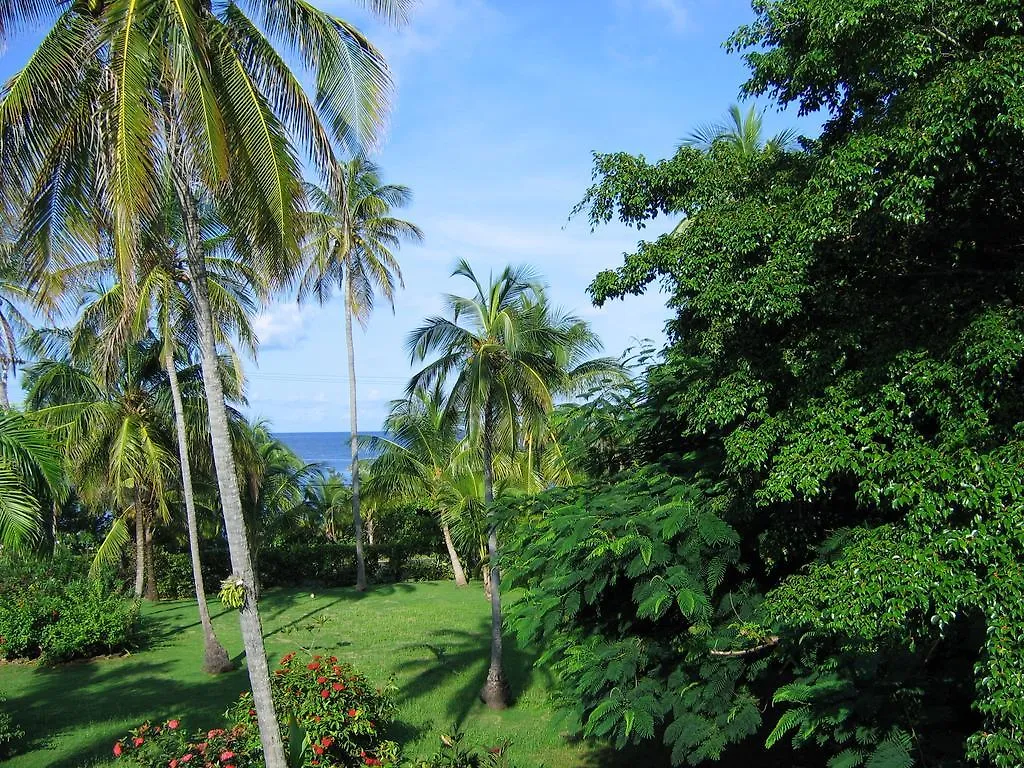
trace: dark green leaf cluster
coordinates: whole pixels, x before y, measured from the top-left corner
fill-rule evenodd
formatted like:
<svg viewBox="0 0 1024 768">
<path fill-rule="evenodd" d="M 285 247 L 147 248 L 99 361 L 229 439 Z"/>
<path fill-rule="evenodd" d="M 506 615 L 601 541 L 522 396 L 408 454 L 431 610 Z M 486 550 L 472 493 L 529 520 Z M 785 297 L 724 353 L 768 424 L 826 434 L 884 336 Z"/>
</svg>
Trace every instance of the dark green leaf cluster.
<svg viewBox="0 0 1024 768">
<path fill-rule="evenodd" d="M 737 561 L 761 603 L 732 632 L 779 638 L 752 690 L 765 715 L 768 743 L 818 751 L 833 765 L 1024 765 L 1024 593 L 1021 472 L 1024 426 L 1024 18 L 1011 0 L 758 0 L 753 23 L 739 30 L 729 44 L 745 51 L 752 72 L 746 91 L 827 113 L 822 136 L 795 149 L 770 143 L 714 141 L 702 148 L 686 146 L 658 164 L 622 153 L 596 156 L 594 183 L 579 206 L 595 225 L 616 218 L 640 228 L 657 216 L 671 217 L 670 232 L 640 244 L 618 269 L 600 274 L 590 288 L 596 302 L 641 292 L 658 280 L 671 298 L 670 345 L 646 379 L 645 420 L 634 447 L 640 461 L 693 450 L 713 459 L 717 493 L 701 502 L 737 534 Z M 637 649 L 636 610 L 628 623 L 612 628 L 584 613 L 576 618 L 581 644 L 596 636 Z M 665 671 L 646 667 L 644 682 L 678 703 L 691 694 Z M 608 669 L 606 656 L 563 675 L 578 696 L 583 681 Z M 634 528 L 653 518 L 645 503 L 628 497 Z M 685 644 L 662 663 L 680 664 L 692 650 Z M 693 484 L 694 473 L 675 467 L 678 482 Z M 604 693 L 622 695 L 624 675 Z M 707 676 L 692 678 L 703 691 L 711 685 Z M 567 514 L 550 502 L 547 518 Z M 625 733 L 624 717 L 606 732 Z"/>
</svg>

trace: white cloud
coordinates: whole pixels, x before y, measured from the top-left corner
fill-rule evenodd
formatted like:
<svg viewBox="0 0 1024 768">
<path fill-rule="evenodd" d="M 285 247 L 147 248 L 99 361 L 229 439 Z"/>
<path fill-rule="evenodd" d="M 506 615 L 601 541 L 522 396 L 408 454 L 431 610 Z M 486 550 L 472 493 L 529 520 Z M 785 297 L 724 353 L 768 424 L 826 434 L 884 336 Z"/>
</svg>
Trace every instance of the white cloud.
<svg viewBox="0 0 1024 768">
<path fill-rule="evenodd" d="M 305 318 L 302 310 L 294 303 L 281 303 L 272 306 L 265 312 L 255 317 L 252 322 L 253 327 L 260 341 L 260 348 L 264 350 L 287 349 L 293 348 L 305 338 Z"/>
</svg>

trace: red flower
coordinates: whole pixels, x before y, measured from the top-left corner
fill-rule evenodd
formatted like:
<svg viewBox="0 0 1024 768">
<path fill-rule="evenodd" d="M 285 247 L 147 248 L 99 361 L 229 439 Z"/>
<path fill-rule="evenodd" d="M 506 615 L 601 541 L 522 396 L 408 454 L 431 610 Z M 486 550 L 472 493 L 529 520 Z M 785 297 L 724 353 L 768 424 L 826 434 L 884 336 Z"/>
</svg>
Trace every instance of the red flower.
<svg viewBox="0 0 1024 768">
<path fill-rule="evenodd" d="M 179 761 L 179 762 L 183 763 L 188 762 L 192 759 L 193 755 L 191 753 L 187 753 L 181 757 Z"/>
<path fill-rule="evenodd" d="M 321 665 L 317 662 L 312 662 L 308 664 L 307 665 L 307 669 L 312 670 L 319 670 Z"/>
<path fill-rule="evenodd" d="M 380 759 L 371 757 L 364 758 L 364 763 L 368 766 L 381 766 L 382 762 Z"/>
<path fill-rule="evenodd" d="M 173 730 L 178 728 L 180 723 L 178 719 L 172 719 L 167 722 L 167 727 Z"/>
<path fill-rule="evenodd" d="M 327 678 L 323 676 L 321 676 L 317 678 L 317 680 L 318 684 L 322 684 L 326 682 L 327 682 Z"/>
<path fill-rule="evenodd" d="M 344 690 L 345 686 L 341 683 L 340 683 L 335 682 L 332 687 L 335 691 L 339 691 Z"/>
<path fill-rule="evenodd" d="M 320 746 L 316 745 L 313 746 L 313 750 L 317 755 L 321 755 L 324 753 L 324 749 Z"/>
<path fill-rule="evenodd" d="M 208 739 L 211 739 L 224 733 L 224 729 L 215 729 L 208 732 Z"/>
<path fill-rule="evenodd" d="M 329 748 L 334 742 L 333 738 L 327 737 L 322 738 L 321 742 L 324 748 Z"/>
<path fill-rule="evenodd" d="M 325 689 L 321 691 L 321 696 L 326 699 L 330 697 L 331 693 L 329 689 Z"/>
<path fill-rule="evenodd" d="M 335 656 L 331 656 L 330 659 L 329 659 L 332 664 L 336 664 L 338 662 L 338 658 Z"/>
<path fill-rule="evenodd" d="M 219 756 L 219 760 L 222 762 L 226 761 L 234 757 L 236 754 L 230 751 L 225 751 Z"/>
<path fill-rule="evenodd" d="M 143 737 L 136 737 L 133 741 L 135 747 L 137 747 L 141 746 L 144 742 L 145 741 Z"/>
<path fill-rule="evenodd" d="M 357 716 L 357 711 L 354 709 L 349 709 L 347 713 L 349 717 L 353 718 Z"/>
<path fill-rule="evenodd" d="M 177 768 L 179 760 L 175 759 L 171 759 L 168 764 L 168 768 Z"/>
<path fill-rule="evenodd" d="M 122 745 L 118 742 L 113 745 L 113 753 L 115 757 L 119 757 L 122 753 Z"/>
</svg>

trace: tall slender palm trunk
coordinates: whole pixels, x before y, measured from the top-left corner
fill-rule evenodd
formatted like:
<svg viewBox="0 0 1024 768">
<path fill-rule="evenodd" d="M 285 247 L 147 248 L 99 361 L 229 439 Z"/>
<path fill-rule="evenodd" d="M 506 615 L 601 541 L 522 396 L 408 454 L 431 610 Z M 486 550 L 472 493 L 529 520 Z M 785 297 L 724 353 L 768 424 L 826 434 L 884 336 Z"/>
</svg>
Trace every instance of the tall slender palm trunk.
<svg viewBox="0 0 1024 768">
<path fill-rule="evenodd" d="M 182 478 L 182 486 L 185 504 L 191 563 L 199 615 L 204 636 L 204 655 L 203 670 L 210 674 L 219 674 L 233 669 L 234 665 L 216 636 L 208 608 L 201 564 L 197 521 L 183 403 L 172 347 L 168 344 L 164 354 L 164 364 L 168 373 L 175 419 L 175 427 Z"/>
<path fill-rule="evenodd" d="M 156 574 L 153 538 L 154 534 L 154 528 L 152 520 L 152 512 L 147 511 L 144 530 L 145 536 L 145 582 L 144 599 L 153 602 L 159 601 L 159 595 Z M 147 510 L 151 508 L 147 505 Z"/>
<path fill-rule="evenodd" d="M 509 685 L 503 669 L 503 653 L 502 620 L 496 522 L 491 515 L 490 506 L 493 501 L 493 477 L 492 426 L 490 412 L 487 408 L 484 419 L 483 442 L 484 484 L 484 499 L 488 509 L 488 547 L 490 578 L 491 628 L 491 658 L 486 680 L 479 697 L 492 709 L 505 709 L 509 703 Z"/>
<path fill-rule="evenodd" d="M 201 362 L 215 468 L 233 572 L 247 588 L 247 598 L 239 614 L 249 676 L 264 755 L 266 768 L 287 768 L 287 761 L 272 697 L 269 671 L 259 613 L 254 571 L 246 529 L 229 429 L 228 417 L 218 363 L 216 340 L 208 291 L 206 263 L 201 241 L 196 206 L 183 158 L 173 138 L 169 143 L 170 163 L 176 193 L 181 210 L 187 257 L 200 344 Z"/>
<path fill-rule="evenodd" d="M 352 322 L 352 297 L 351 274 L 348 270 L 345 276 L 345 298 L 344 296 L 349 381 L 351 469 L 352 508 L 354 525 L 356 558 L 356 589 L 363 592 L 366 588 L 366 579 L 362 524 L 360 509 L 360 485 L 358 467 L 357 389 L 355 374 L 355 359 Z"/>
<path fill-rule="evenodd" d="M 9 408 L 8 389 L 8 364 L 6 360 L 0 359 L 0 366 L 3 366 L 0 370 L 0 408 L 5 409 Z"/>
<path fill-rule="evenodd" d="M 145 537 L 145 522 L 139 493 L 136 490 L 134 515 L 135 521 L 135 566 L 134 597 L 139 600 L 143 595 L 145 577 L 145 558 L 146 554 Z"/>
<path fill-rule="evenodd" d="M 456 585 L 461 587 L 469 584 L 456 549 L 453 542 L 449 526 L 442 523 L 442 531 L 444 540 L 453 570 Z"/>
</svg>

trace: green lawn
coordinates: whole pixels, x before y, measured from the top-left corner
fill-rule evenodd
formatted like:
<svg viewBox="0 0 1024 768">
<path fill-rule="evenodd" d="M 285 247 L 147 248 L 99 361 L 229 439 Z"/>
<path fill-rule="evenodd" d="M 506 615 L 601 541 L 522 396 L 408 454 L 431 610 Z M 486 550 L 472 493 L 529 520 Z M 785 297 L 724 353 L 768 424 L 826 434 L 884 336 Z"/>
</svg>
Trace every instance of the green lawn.
<svg viewBox="0 0 1024 768">
<path fill-rule="evenodd" d="M 506 640 L 506 666 L 517 701 L 514 707 L 499 714 L 488 710 L 475 699 L 487 666 L 489 609 L 479 585 L 461 590 L 449 582 L 377 586 L 363 595 L 347 588 L 316 593 L 274 590 L 264 595 L 262 609 L 268 652 L 273 660 L 314 638 L 307 632 L 293 633 L 321 614 L 330 618 L 315 640 L 321 648 L 347 660 L 372 678 L 382 681 L 394 674 L 400 687 L 398 720 L 392 734 L 412 757 L 433 753 L 438 733 L 458 721 L 474 743 L 493 743 L 503 736 L 512 739 L 514 756 L 524 767 L 543 763 L 552 768 L 615 765 L 614 756 L 583 744 L 571 744 L 558 736 L 562 726 L 548 705 L 545 680 L 533 670 L 528 656 Z M 202 638 L 193 602 L 167 602 L 143 607 L 143 621 L 149 638 L 146 647 L 129 656 L 47 668 L 34 664 L 0 664 L 0 689 L 8 699 L 6 706 L 27 732 L 26 745 L 5 765 L 11 768 L 106 765 L 112 741 L 142 720 L 180 716 L 189 729 L 219 726 L 224 709 L 248 685 L 244 669 L 215 679 L 201 673 Z M 230 653 L 241 657 L 241 641 L 236 617 L 222 611 L 214 618 L 218 634 Z"/>
</svg>

